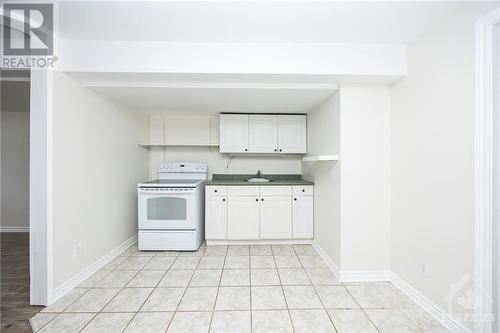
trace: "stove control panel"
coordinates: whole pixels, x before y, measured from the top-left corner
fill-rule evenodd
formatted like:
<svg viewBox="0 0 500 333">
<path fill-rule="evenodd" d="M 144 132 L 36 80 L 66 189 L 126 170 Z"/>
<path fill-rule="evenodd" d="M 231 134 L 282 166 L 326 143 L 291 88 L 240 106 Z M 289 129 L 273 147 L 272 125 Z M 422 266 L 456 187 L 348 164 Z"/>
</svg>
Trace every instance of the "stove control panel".
<svg viewBox="0 0 500 333">
<path fill-rule="evenodd" d="M 182 172 L 189 173 L 207 173 L 207 168 L 206 164 L 202 163 L 182 162 L 174 162 L 172 163 L 162 163 L 159 168 L 159 173 L 184 173 Z"/>
<path fill-rule="evenodd" d="M 188 193 L 192 193 L 196 192 L 196 188 L 177 188 L 173 187 L 167 188 L 161 188 L 155 187 L 149 188 L 145 187 L 142 187 L 138 188 L 138 193 L 143 194 L 169 194 Z"/>
</svg>

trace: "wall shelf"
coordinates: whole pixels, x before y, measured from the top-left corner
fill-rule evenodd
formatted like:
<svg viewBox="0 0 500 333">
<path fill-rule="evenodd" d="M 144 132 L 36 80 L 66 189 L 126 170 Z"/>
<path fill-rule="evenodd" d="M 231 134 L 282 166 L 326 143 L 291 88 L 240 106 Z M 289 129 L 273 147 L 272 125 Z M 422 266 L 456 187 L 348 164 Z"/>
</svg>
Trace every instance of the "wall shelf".
<svg viewBox="0 0 500 333">
<path fill-rule="evenodd" d="M 315 155 L 313 156 L 306 156 L 302 158 L 303 162 L 307 162 L 326 161 L 338 161 L 339 159 L 339 155 Z"/>
<path fill-rule="evenodd" d="M 217 147 L 220 145 L 218 144 L 204 143 L 196 144 L 198 143 L 192 144 L 176 144 L 170 143 L 166 144 L 160 143 L 141 143 L 138 145 L 145 148 L 158 147 Z"/>
</svg>

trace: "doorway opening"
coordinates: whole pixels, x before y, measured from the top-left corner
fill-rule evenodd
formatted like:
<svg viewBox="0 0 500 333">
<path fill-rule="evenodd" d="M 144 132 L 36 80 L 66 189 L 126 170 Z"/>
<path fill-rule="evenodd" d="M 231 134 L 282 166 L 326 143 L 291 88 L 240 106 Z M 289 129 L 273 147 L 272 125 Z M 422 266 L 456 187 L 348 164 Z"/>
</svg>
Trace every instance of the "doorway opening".
<svg viewBox="0 0 500 333">
<path fill-rule="evenodd" d="M 0 70 L 1 141 L 1 211 L 0 234 L 1 258 L 0 288 L 1 292 L 1 323 L 0 332 L 27 332 L 31 330 L 27 319 L 39 311 L 40 307 L 30 305 L 30 264 L 29 245 L 30 241 L 29 214 L 29 199 L 30 188 L 29 184 L 30 162 L 30 72 L 26 70 Z"/>
</svg>

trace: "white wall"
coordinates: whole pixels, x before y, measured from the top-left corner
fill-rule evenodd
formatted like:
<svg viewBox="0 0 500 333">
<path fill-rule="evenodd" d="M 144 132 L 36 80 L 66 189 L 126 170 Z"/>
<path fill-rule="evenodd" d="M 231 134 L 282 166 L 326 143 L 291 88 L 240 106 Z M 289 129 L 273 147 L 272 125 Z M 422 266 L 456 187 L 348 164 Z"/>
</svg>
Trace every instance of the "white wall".
<svg viewBox="0 0 500 333">
<path fill-rule="evenodd" d="M 148 119 L 139 113 L 124 109 L 84 87 L 68 76 L 59 72 L 54 72 L 53 175 L 54 222 L 53 229 L 54 257 L 54 288 L 58 287 L 137 233 L 137 207 L 136 184 L 147 179 L 147 152 L 137 144 L 147 140 L 148 128 Z M 74 245 L 81 245 L 81 257 L 74 258 Z"/>
<path fill-rule="evenodd" d="M 391 109 L 390 88 L 382 86 L 354 86 L 342 85 L 340 89 L 340 121 L 341 205 L 341 271 L 382 271 L 390 269 L 390 115 Z"/>
<path fill-rule="evenodd" d="M 343 273 L 349 273 L 353 271 L 386 271 L 390 269 L 390 91 L 388 86 L 364 86 L 342 85 L 339 91 L 308 115 L 308 154 L 340 154 L 340 162 L 327 162 L 303 163 L 305 179 L 315 180 L 315 240 Z"/>
<path fill-rule="evenodd" d="M 302 172 L 301 165 L 302 155 L 274 156 L 250 156 L 234 155 L 229 161 L 229 155 L 219 153 L 219 147 L 172 147 L 160 148 L 150 148 L 150 166 L 149 175 L 150 179 L 157 179 L 159 165 L 163 162 L 175 162 L 182 161 L 207 163 L 210 178 L 214 173 L 241 174 L 255 174 L 259 169 L 265 174 L 298 174 Z M 212 143 L 217 144 L 219 140 L 218 133 L 218 115 L 212 115 L 200 116 L 175 114 L 165 115 L 155 114 L 150 119 L 150 142 L 156 143 L 165 141 L 167 143 Z"/>
<path fill-rule="evenodd" d="M 392 90 L 393 111 L 392 116 L 392 179 L 392 268 L 394 272 L 444 310 L 449 306 L 444 299 L 453 283 L 460 281 L 466 274 L 473 274 L 473 72 L 473 21 L 499 4 L 491 3 L 463 3 L 449 18 L 421 36 L 408 47 L 408 77 L 395 84 Z M 455 310 L 465 314 L 470 311 L 462 307 Z M 426 272 L 420 272 L 424 263 Z"/>
<path fill-rule="evenodd" d="M 339 268 L 341 266 L 340 243 L 341 224 L 340 217 L 340 162 L 326 161 L 328 162 L 303 162 L 303 170 L 304 178 L 315 182 L 314 193 L 314 230 L 315 240 Z M 333 155 L 339 153 L 340 143 L 340 102 L 338 91 L 308 115 L 307 124 L 308 146 L 308 155 Z"/>
<path fill-rule="evenodd" d="M 29 231 L 29 134 L 30 116 L 29 109 L 16 112 L 1 112 L 1 217 L 0 229 L 3 231 Z"/>
<path fill-rule="evenodd" d="M 404 44 L 333 44 L 311 43 L 305 44 L 277 43 L 201 43 L 171 42 L 75 40 L 59 40 L 58 60 L 57 65 L 61 71 L 148 73 L 175 73 L 278 74 L 321 74 L 338 75 L 343 77 L 364 76 L 392 76 L 397 77 L 406 75 L 406 52 Z"/>
</svg>

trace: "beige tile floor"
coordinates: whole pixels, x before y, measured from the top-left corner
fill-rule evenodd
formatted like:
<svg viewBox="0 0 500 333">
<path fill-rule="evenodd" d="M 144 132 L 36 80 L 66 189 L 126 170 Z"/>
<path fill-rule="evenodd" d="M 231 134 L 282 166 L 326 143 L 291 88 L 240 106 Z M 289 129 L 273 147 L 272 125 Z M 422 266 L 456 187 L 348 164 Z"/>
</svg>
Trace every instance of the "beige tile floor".
<svg viewBox="0 0 500 333">
<path fill-rule="evenodd" d="M 33 317 L 31 321 L 34 332 L 100 332 L 136 332 L 145 333 L 168 332 L 273 332 L 404 333 L 409 332 L 438 333 L 447 331 L 390 283 L 339 283 L 312 247 L 307 245 L 213 246 L 203 246 L 197 252 L 140 252 L 133 246 L 62 298 Z"/>
</svg>

